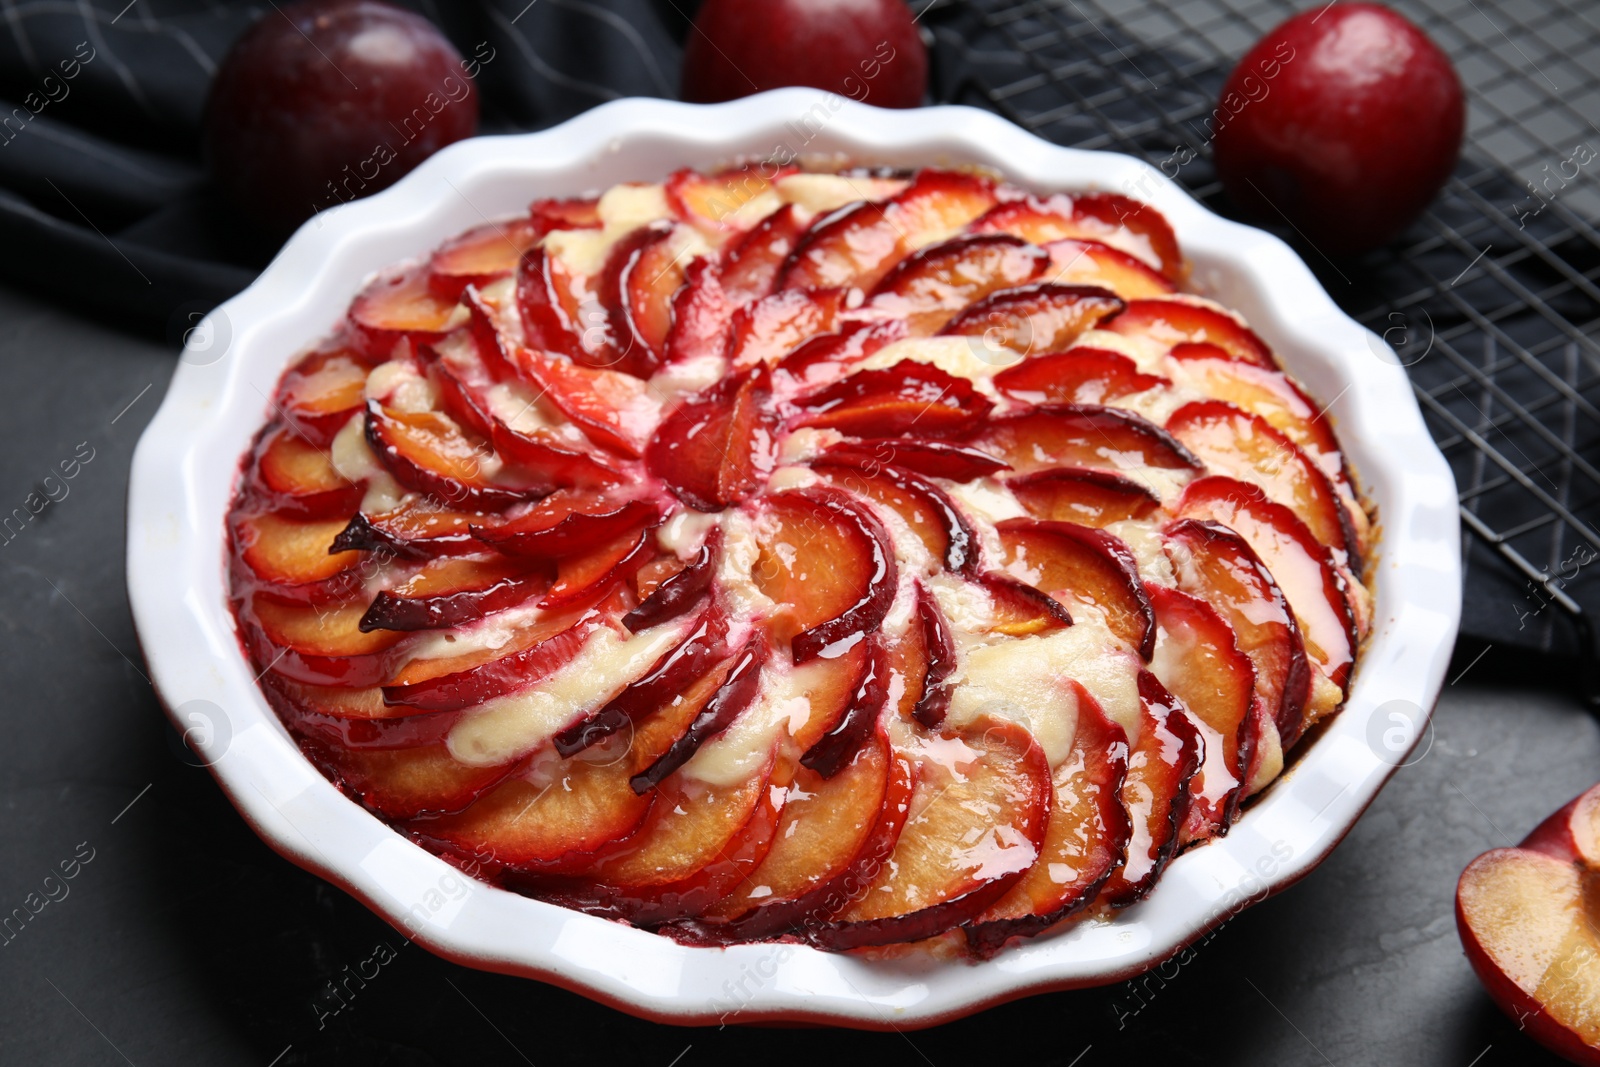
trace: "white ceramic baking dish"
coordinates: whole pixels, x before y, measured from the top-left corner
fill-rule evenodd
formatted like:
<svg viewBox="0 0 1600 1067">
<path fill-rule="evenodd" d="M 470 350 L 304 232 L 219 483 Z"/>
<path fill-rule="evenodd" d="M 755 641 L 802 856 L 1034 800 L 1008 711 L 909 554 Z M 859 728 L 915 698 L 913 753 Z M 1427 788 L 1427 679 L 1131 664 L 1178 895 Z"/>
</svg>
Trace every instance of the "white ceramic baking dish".
<svg viewBox="0 0 1600 1067">
<path fill-rule="evenodd" d="M 888 112 L 808 90 L 784 90 L 708 108 L 641 98 L 610 103 L 544 133 L 470 140 L 447 148 L 386 192 L 325 212 L 301 229 L 257 280 L 196 328 L 163 404 L 136 450 L 130 485 L 128 567 L 131 604 L 152 680 L 175 721 L 204 753 L 225 793 L 260 835 L 283 855 L 346 889 L 431 950 L 462 963 L 556 983 L 640 1015 L 675 1022 L 790 1020 L 873 1028 L 925 1026 L 1030 993 L 1120 980 L 1164 960 L 1247 904 L 1302 877 L 1327 855 L 1374 798 L 1438 696 L 1460 616 L 1460 566 L 1456 492 L 1451 473 L 1426 431 L 1405 374 L 1385 343 L 1340 312 L 1301 260 L 1277 238 L 1213 215 L 1149 165 L 1125 156 L 1057 148 L 986 112 L 954 107 Z M 1379 518 L 1375 623 L 1346 708 L 1222 839 L 1177 858 L 1150 897 L 1107 923 L 1091 922 L 1005 950 L 988 962 L 856 958 L 789 944 L 700 949 L 471 881 L 347 799 L 304 758 L 270 710 L 236 639 L 226 599 L 224 521 L 239 465 L 288 361 L 332 328 L 369 275 L 488 219 L 518 214 L 535 197 L 576 193 L 743 157 L 838 152 L 863 165 L 983 164 L 1034 190 L 1118 190 L 1151 202 L 1169 218 L 1193 267 L 1194 288 L 1242 312 L 1314 396 L 1324 401 Z"/>
</svg>

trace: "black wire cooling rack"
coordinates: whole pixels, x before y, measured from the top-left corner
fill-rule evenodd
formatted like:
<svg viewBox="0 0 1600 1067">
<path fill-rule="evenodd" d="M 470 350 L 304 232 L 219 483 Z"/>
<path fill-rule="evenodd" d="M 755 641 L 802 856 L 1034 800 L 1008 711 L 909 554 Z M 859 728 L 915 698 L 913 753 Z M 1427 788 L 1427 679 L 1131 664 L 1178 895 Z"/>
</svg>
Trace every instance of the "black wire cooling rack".
<svg viewBox="0 0 1600 1067">
<path fill-rule="evenodd" d="M 1348 313 L 1388 340 L 1406 366 L 1430 429 L 1454 470 L 1461 493 L 1467 572 L 1464 632 L 1485 642 L 1579 657 L 1584 694 L 1597 705 L 1595 615 L 1600 612 L 1600 311 L 1600 137 L 1587 115 L 1600 115 L 1600 3 L 1537 6 L 1508 0 L 1403 0 L 1395 5 L 1452 55 L 1469 93 L 1468 143 L 1450 184 L 1422 220 L 1396 245 L 1354 261 L 1334 263 L 1300 242 L 1301 254 Z M 1130 153 L 1160 167 L 1215 211 L 1233 214 L 1211 167 L 1209 118 L 1231 66 L 1259 36 L 1298 9 L 1280 0 L 1178 0 L 1160 5 L 1136 0 L 938 0 L 922 19 L 933 30 L 935 93 L 944 101 L 983 106 L 1058 144 Z"/>
</svg>

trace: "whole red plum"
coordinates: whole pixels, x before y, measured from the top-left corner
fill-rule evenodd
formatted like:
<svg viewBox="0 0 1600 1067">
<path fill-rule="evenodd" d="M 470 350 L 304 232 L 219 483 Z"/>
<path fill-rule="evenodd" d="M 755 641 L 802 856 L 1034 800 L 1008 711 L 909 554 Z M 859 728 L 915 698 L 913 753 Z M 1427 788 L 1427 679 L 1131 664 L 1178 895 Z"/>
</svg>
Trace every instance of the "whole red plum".
<svg viewBox="0 0 1600 1067">
<path fill-rule="evenodd" d="M 308 1 L 270 9 L 242 36 L 224 60 L 213 83 L 204 120 L 205 153 L 214 176 L 240 208 L 265 231 L 280 237 L 317 211 L 386 188 L 445 145 L 474 134 L 480 107 L 473 79 L 490 55 L 466 60 L 431 22 L 411 12 L 372 0 Z"/>
<path fill-rule="evenodd" d="M 1364 3 L 1341 3 L 1296 15 L 1271 31 L 1247 53 L 1226 82 L 1214 120 L 1214 153 L 1218 175 L 1237 206 L 1267 221 L 1289 220 L 1317 250 L 1329 255 L 1353 254 L 1383 245 L 1401 234 L 1439 193 L 1459 157 L 1465 120 L 1463 87 L 1448 57 L 1415 25 L 1386 7 Z"/>
<path fill-rule="evenodd" d="M 789 86 L 812 86 L 881 107 L 910 108 L 921 104 L 927 84 L 927 55 L 911 12 L 903 0 L 706 0 L 696 17 L 683 57 L 682 98 L 703 103 L 726 101 L 770 89 Z"/>
</svg>

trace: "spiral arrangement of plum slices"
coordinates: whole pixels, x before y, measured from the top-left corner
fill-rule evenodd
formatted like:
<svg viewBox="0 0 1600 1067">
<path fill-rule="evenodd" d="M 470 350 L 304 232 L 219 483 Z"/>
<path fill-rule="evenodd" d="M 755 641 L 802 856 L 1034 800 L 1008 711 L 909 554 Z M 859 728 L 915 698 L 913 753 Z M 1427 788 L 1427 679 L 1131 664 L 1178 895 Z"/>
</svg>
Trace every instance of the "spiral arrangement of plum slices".
<svg viewBox="0 0 1600 1067">
<path fill-rule="evenodd" d="M 1140 900 L 1177 852 L 1227 832 L 1244 799 L 1270 784 L 1306 728 L 1341 707 L 1371 607 L 1361 576 L 1371 529 L 1327 418 L 1237 315 L 1178 288 L 1186 273 L 1170 226 L 1153 208 L 1115 194 L 1036 195 L 981 174 L 945 170 L 809 172 L 752 165 L 532 204 L 526 216 L 474 229 L 367 285 L 336 332 L 287 371 L 242 477 L 230 518 L 234 615 L 267 697 L 307 756 L 349 796 L 425 847 L 504 887 L 703 945 L 788 937 L 833 950 L 927 940 L 985 957 L 1019 938 Z"/>
</svg>

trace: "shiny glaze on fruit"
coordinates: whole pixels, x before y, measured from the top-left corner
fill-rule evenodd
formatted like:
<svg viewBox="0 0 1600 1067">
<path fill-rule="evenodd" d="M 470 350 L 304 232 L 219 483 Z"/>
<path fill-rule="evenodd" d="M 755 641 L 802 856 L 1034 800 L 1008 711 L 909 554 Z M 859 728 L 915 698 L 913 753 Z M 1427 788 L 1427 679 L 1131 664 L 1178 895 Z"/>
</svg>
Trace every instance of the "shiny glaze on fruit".
<svg viewBox="0 0 1600 1067">
<path fill-rule="evenodd" d="M 1341 706 L 1371 609 L 1362 577 L 1371 528 L 1326 417 L 1237 316 L 1182 289 L 1184 266 L 1170 227 L 1152 208 L 1113 194 L 1035 196 L 979 173 L 804 172 L 755 164 L 532 205 L 526 217 L 480 227 L 369 283 L 337 330 L 287 372 L 244 470 L 231 518 L 234 614 L 267 696 L 308 757 L 349 795 L 422 845 L 521 892 L 701 944 L 788 937 L 836 951 L 943 937 L 972 954 L 1143 898 L 1178 851 L 1226 832 L 1246 798 L 1268 785 L 1305 729 Z"/>
</svg>

